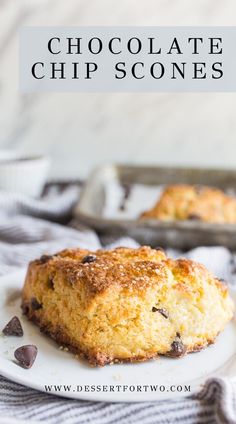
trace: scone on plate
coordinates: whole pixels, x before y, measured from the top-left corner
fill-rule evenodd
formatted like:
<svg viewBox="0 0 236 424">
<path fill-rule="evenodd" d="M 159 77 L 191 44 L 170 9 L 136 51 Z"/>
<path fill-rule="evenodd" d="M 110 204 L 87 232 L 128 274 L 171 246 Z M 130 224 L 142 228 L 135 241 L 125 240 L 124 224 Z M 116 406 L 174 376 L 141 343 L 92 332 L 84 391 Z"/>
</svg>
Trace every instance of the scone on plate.
<svg viewBox="0 0 236 424">
<path fill-rule="evenodd" d="M 236 223 L 236 199 L 227 195 L 222 191 L 218 189 L 210 187 L 189 185 L 172 185 L 166 187 L 156 205 L 151 209 L 142 213 L 141 218 L 157 219 L 163 221 L 186 220 L 197 220 L 212 223 Z"/>
<path fill-rule="evenodd" d="M 172 260 L 167 258 L 162 250 L 141 247 L 137 249 L 121 248 L 92 252 L 80 249 L 66 250 L 52 256 L 44 256 L 30 263 L 28 270 L 22 295 L 22 308 L 25 315 L 61 345 L 68 347 L 71 351 L 88 359 L 91 364 L 101 366 L 112 362 L 131 361 L 144 361 L 159 355 L 165 355 L 176 358 L 201 349 L 212 343 L 233 315 L 233 303 L 229 296 L 226 285 L 215 277 L 202 265 L 187 259 Z"/>
</svg>

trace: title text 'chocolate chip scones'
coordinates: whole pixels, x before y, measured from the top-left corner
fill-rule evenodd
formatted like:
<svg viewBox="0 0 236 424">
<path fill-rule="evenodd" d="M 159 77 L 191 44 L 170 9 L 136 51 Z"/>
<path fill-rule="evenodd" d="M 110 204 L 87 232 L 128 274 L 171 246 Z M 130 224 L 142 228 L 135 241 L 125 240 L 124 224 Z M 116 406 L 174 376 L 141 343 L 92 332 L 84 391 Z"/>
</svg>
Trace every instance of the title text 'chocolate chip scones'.
<svg viewBox="0 0 236 424">
<path fill-rule="evenodd" d="M 212 275 L 204 266 L 186 259 L 173 260 L 167 258 L 164 252 L 146 247 L 136 249 L 118 248 L 111 250 L 99 250 L 95 252 L 79 249 L 63 251 L 53 256 L 45 256 L 30 263 L 23 291 L 22 306 L 24 314 L 61 345 L 66 346 L 73 352 L 87 358 L 92 364 L 101 366 L 111 362 L 128 361 L 143 361 L 161 355 L 180 357 L 187 353 L 197 351 L 214 342 L 216 337 L 233 315 L 233 305 L 226 286 Z"/>
<path fill-rule="evenodd" d="M 160 198 L 154 207 L 141 215 L 141 218 L 159 219 L 164 221 L 185 220 L 197 220 L 212 223 L 236 223 L 236 198 L 227 195 L 221 190 L 214 188 L 201 186 L 183 185 L 172 185 L 166 187 Z"/>
</svg>

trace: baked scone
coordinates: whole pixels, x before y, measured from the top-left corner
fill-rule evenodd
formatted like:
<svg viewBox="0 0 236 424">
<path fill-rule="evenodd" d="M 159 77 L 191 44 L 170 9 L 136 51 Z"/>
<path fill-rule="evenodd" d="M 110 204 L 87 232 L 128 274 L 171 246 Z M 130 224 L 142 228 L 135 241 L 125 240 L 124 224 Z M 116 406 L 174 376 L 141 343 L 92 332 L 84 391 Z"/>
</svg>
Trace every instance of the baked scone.
<svg viewBox="0 0 236 424">
<path fill-rule="evenodd" d="M 182 220 L 198 220 L 213 223 L 236 223 L 236 199 L 226 194 L 222 191 L 218 189 L 204 186 L 184 185 L 172 185 L 166 187 L 160 198 L 156 204 L 152 209 L 142 213 L 141 218 L 146 218 L 157 219 L 165 221 Z"/>
<path fill-rule="evenodd" d="M 28 270 L 22 295 L 22 308 L 25 315 L 61 345 L 66 347 L 73 352 L 88 359 L 91 364 L 102 366 L 108 363 L 126 361 L 143 361 L 161 355 L 180 357 L 187 353 L 197 351 L 214 342 L 216 337 L 233 315 L 233 303 L 229 296 L 226 285 L 215 277 L 202 265 L 187 259 L 172 260 L 167 258 L 163 250 L 141 247 L 137 249 L 121 248 L 92 252 L 80 249 L 66 250 L 52 256 L 44 256 L 30 263 Z"/>
</svg>

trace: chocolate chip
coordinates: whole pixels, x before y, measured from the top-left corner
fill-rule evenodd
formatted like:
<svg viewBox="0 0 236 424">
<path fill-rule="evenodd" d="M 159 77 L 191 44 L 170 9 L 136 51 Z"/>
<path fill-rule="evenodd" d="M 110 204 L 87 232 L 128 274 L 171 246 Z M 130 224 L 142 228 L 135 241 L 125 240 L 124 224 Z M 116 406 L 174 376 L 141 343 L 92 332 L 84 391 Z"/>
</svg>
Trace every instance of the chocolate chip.
<svg viewBox="0 0 236 424">
<path fill-rule="evenodd" d="M 179 339 L 180 340 L 174 340 L 171 345 L 171 349 L 168 353 L 169 356 L 174 357 L 179 357 L 183 356 L 186 352 L 186 348 L 180 339 L 180 336 L 179 333 L 176 333 L 176 335 Z"/>
<path fill-rule="evenodd" d="M 36 346 L 32 345 L 25 345 L 20 347 L 15 350 L 14 355 L 17 360 L 18 361 L 20 366 L 26 369 L 27 369 L 31 368 L 35 361 L 37 354 L 38 350 Z"/>
<path fill-rule="evenodd" d="M 84 264 L 87 263 L 91 263 L 95 261 L 96 261 L 97 257 L 94 255 L 88 255 L 84 257 L 81 262 Z"/>
<path fill-rule="evenodd" d="M 153 307 L 152 310 L 152 312 L 159 312 L 164 318 L 168 319 L 169 315 L 167 310 L 166 309 Z"/>
<path fill-rule="evenodd" d="M 49 277 L 48 282 L 48 287 L 53 290 L 54 290 L 54 282 L 53 277 Z"/>
<path fill-rule="evenodd" d="M 42 304 L 40 303 L 39 302 L 34 296 L 31 300 L 31 306 L 33 310 L 38 310 L 42 308 Z"/>
<path fill-rule="evenodd" d="M 27 304 L 23 304 L 21 306 L 22 312 L 25 316 L 26 315 L 29 313 L 29 306 Z"/>
<path fill-rule="evenodd" d="M 4 328 L 2 331 L 6 336 L 15 336 L 22 337 L 23 335 L 23 331 L 19 318 L 16 316 L 14 316 L 8 323 Z"/>
<path fill-rule="evenodd" d="M 179 332 L 176 332 L 176 336 L 177 338 L 181 338 L 181 336 Z"/>
<path fill-rule="evenodd" d="M 48 262 L 53 256 L 51 255 L 42 255 L 40 259 L 39 260 L 40 263 L 43 264 Z"/>
<path fill-rule="evenodd" d="M 188 220 L 193 220 L 196 221 L 194 220 L 198 221 L 201 220 L 201 217 L 196 214 L 191 214 L 188 216 Z"/>
</svg>

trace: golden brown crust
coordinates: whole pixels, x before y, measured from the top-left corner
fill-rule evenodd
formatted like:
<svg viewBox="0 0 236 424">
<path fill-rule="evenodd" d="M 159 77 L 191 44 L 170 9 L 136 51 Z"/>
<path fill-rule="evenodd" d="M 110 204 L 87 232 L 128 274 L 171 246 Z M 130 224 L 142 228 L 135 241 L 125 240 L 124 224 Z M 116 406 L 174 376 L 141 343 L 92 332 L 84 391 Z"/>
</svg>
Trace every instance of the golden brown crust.
<svg viewBox="0 0 236 424">
<path fill-rule="evenodd" d="M 53 339 L 73 352 L 88 359 L 91 364 L 102 366 L 108 363 L 130 361 L 142 361 L 162 355 L 180 357 L 188 353 L 202 349 L 212 342 L 232 316 L 233 308 L 226 285 L 211 275 L 204 266 L 186 259 L 173 260 L 168 258 L 162 250 L 156 250 L 149 247 L 142 247 L 138 249 L 121 248 L 92 252 L 81 249 L 66 250 L 52 256 L 44 256 L 38 260 L 31 262 L 28 269 L 22 296 L 22 305 L 23 313 Z"/>
<path fill-rule="evenodd" d="M 175 185 L 167 186 L 155 206 L 151 209 L 142 213 L 141 218 L 157 219 L 165 221 L 182 220 L 195 220 L 213 223 L 236 223 L 236 198 L 227 195 L 222 191 L 218 189 L 204 186 L 183 185 Z"/>
<path fill-rule="evenodd" d="M 45 263 L 45 258 L 31 262 L 35 266 L 45 266 L 53 272 L 61 272 L 66 275 L 66 279 L 74 288 L 79 287 L 81 280 L 89 288 L 91 295 L 95 295 L 104 291 L 110 286 L 119 284 L 128 289 L 132 290 L 133 287 L 143 289 L 151 280 L 151 276 L 156 274 L 158 269 L 160 279 L 166 278 L 161 263 L 166 257 L 164 251 L 159 249 L 155 250 L 147 246 L 143 246 L 137 250 L 123 247 L 117 248 L 113 250 L 96 250 L 96 260 L 93 262 L 87 262 L 83 263 L 83 258 L 90 255 L 94 255 L 94 253 L 83 249 L 68 249 L 48 258 Z"/>
</svg>

